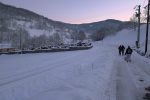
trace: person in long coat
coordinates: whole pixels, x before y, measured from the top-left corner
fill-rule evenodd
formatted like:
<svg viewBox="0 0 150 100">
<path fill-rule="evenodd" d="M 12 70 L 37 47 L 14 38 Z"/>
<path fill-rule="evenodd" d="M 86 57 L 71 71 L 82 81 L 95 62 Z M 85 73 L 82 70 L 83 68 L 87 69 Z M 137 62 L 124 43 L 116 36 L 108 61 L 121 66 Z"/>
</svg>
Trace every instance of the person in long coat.
<svg viewBox="0 0 150 100">
<path fill-rule="evenodd" d="M 131 62 L 131 55 L 133 51 L 129 45 L 128 48 L 127 48 L 125 53 L 126 57 L 125 55 L 125 61 L 130 62 Z"/>
<path fill-rule="evenodd" d="M 121 45 L 118 47 L 119 55 L 121 55 L 122 46 Z"/>
</svg>

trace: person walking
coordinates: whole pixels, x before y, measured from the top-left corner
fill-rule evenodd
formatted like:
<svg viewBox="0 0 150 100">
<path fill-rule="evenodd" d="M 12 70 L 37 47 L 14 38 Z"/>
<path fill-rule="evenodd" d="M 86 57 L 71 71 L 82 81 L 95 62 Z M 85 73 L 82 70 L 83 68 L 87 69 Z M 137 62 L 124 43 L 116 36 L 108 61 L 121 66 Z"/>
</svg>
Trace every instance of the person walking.
<svg viewBox="0 0 150 100">
<path fill-rule="evenodd" d="M 125 61 L 130 62 L 131 62 L 131 55 L 133 51 L 129 45 L 128 48 L 127 48 L 125 53 L 126 57 L 125 55 Z"/>
<path fill-rule="evenodd" d="M 119 55 L 121 55 L 122 48 L 121 44 L 118 48 L 119 52 Z"/>
<path fill-rule="evenodd" d="M 121 54 L 124 55 L 125 47 L 123 44 L 121 47 Z"/>
</svg>

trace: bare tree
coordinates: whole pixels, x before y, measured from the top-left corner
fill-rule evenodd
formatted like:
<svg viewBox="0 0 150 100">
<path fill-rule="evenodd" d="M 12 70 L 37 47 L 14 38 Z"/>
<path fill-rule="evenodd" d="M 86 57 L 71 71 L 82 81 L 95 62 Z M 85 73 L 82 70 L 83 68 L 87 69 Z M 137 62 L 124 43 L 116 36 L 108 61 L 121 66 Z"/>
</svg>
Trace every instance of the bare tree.
<svg viewBox="0 0 150 100">
<path fill-rule="evenodd" d="M 135 14 L 133 14 L 130 19 L 130 20 L 133 24 L 133 28 L 135 31 L 137 26 L 138 20 Z"/>
</svg>

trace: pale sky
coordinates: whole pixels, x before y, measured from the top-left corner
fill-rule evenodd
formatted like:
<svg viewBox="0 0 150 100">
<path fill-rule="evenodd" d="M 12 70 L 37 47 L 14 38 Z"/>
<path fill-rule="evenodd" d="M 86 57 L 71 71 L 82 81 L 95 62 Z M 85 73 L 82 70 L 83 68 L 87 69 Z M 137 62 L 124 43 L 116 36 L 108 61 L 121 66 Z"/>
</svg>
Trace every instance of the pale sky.
<svg viewBox="0 0 150 100">
<path fill-rule="evenodd" d="M 76 24 L 85 23 L 95 22 L 108 19 L 115 19 L 125 21 L 129 20 L 132 15 L 134 12 L 134 6 L 137 5 L 141 4 L 143 6 L 147 4 L 148 0 L 0 0 L 3 3 L 15 6 L 20 8 L 24 8 L 35 12 L 48 18 L 53 20 L 60 21 L 68 23 Z"/>
</svg>

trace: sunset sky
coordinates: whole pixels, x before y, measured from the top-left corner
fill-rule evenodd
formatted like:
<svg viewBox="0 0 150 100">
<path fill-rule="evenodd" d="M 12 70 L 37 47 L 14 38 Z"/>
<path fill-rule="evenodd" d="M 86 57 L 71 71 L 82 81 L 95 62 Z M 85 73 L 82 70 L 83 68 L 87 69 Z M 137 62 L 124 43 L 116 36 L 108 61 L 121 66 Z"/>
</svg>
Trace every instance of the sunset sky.
<svg viewBox="0 0 150 100">
<path fill-rule="evenodd" d="M 108 19 L 115 19 L 125 21 L 129 20 L 130 16 L 131 17 L 135 10 L 133 8 L 137 5 L 141 4 L 142 6 L 146 5 L 148 1 L 146 0 L 0 0 L 0 2 L 18 7 L 27 9 L 35 12 L 41 15 L 45 15 L 44 16 L 57 21 L 61 21 L 63 22 L 76 24 L 85 23 L 95 22 Z"/>
</svg>

